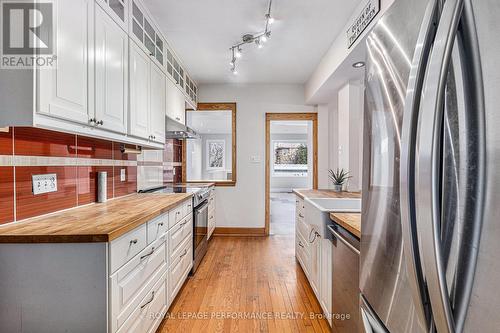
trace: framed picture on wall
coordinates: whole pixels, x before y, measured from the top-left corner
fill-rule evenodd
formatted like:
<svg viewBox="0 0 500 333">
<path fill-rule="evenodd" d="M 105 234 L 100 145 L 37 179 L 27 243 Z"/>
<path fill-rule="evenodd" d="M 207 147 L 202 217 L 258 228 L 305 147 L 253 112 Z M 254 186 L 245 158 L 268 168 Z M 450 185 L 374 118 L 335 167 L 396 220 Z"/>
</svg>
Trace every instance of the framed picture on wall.
<svg viewBox="0 0 500 333">
<path fill-rule="evenodd" d="M 225 140 L 206 140 L 206 152 L 207 170 L 213 171 L 218 170 L 225 170 Z"/>
</svg>

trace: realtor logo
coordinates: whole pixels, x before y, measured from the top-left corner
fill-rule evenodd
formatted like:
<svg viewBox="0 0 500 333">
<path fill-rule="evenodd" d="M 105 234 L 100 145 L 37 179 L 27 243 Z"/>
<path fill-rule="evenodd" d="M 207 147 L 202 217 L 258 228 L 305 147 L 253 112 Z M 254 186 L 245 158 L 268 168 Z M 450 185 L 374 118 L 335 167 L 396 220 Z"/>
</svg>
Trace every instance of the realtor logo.
<svg viewBox="0 0 500 333">
<path fill-rule="evenodd" d="M 2 47 L 1 58 L 1 67 L 10 69 L 17 68 L 51 67 L 55 66 L 55 62 L 54 47 L 55 43 L 54 14 L 54 3 L 50 1 L 20 0 L 15 1 L 9 0 L 0 0 L 1 34 L 1 43 Z"/>
</svg>

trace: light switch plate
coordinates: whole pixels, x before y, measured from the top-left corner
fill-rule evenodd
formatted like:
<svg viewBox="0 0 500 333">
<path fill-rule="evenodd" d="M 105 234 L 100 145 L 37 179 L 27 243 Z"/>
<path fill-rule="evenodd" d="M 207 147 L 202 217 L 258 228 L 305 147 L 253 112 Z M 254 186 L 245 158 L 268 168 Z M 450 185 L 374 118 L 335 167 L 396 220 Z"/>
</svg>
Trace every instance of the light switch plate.
<svg viewBox="0 0 500 333">
<path fill-rule="evenodd" d="M 36 195 L 53 192 L 57 192 L 57 174 L 44 174 L 40 175 L 32 175 L 32 186 L 33 194 Z"/>
<path fill-rule="evenodd" d="M 261 161 L 261 160 L 260 156 L 251 156 L 250 160 L 251 160 L 252 163 L 260 163 Z"/>
<path fill-rule="evenodd" d="M 124 168 L 120 170 L 120 181 L 122 182 L 126 181 L 126 169 Z"/>
</svg>

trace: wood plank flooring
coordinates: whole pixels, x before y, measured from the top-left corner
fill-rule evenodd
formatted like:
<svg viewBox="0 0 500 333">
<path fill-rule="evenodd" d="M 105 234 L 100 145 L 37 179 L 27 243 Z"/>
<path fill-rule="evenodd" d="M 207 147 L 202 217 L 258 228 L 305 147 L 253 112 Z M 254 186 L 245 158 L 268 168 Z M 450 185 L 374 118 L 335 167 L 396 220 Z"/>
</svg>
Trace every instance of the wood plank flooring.
<svg viewBox="0 0 500 333">
<path fill-rule="evenodd" d="M 332 332 L 325 318 L 321 318 L 322 311 L 304 274 L 294 256 L 294 235 L 286 236 L 256 237 L 215 237 L 210 242 L 208 252 L 194 277 L 190 277 L 171 306 L 167 316 L 158 329 L 158 333 L 175 332 Z"/>
</svg>

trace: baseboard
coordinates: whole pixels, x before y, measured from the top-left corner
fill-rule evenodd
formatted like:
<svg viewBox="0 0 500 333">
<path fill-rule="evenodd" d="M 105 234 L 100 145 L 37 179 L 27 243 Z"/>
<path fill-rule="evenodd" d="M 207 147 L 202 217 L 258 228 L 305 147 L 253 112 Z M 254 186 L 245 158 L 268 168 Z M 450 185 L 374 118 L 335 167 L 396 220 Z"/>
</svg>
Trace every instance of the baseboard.
<svg viewBox="0 0 500 333">
<path fill-rule="evenodd" d="M 265 228 L 254 228 L 234 227 L 216 227 L 213 233 L 213 236 L 246 236 L 250 237 L 259 236 L 266 236 L 265 232 Z"/>
</svg>

